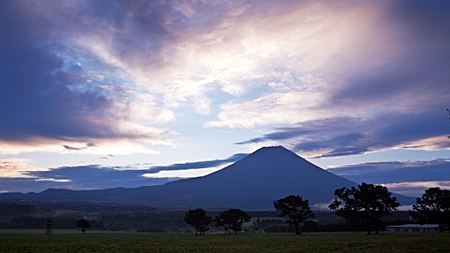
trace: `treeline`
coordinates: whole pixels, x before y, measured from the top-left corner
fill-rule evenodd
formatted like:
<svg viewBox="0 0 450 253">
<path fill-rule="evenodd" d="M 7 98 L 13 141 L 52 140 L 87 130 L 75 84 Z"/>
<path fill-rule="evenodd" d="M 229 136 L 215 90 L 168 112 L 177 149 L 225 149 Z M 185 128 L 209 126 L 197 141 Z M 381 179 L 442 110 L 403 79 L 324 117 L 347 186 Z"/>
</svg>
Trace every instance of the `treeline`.
<svg viewBox="0 0 450 253">
<path fill-rule="evenodd" d="M 308 221 L 303 224 L 302 231 L 305 232 L 347 232 L 366 231 L 366 226 L 362 223 L 334 223 L 320 224 L 316 222 L 312 221 Z M 256 231 L 263 231 L 269 233 L 295 233 L 295 227 L 289 225 L 282 221 L 278 220 L 271 219 L 269 220 L 262 220 L 261 225 L 258 225 Z M 395 225 L 399 225 L 411 222 L 407 219 L 398 219 L 396 220 L 384 220 L 380 225 L 381 230 L 385 231 L 386 226 Z M 401 212 L 404 214 L 406 212 Z"/>
<path fill-rule="evenodd" d="M 38 229 L 45 228 L 45 226 L 49 220 L 49 218 L 41 217 L 23 216 L 19 216 L 21 217 L 16 217 L 12 218 L 7 228 L 33 229 Z M 54 228 L 65 229 L 77 229 L 76 222 L 77 220 L 73 218 L 51 218 Z M 90 220 L 90 224 L 92 229 L 103 229 L 104 227 L 102 222 L 96 222 L 96 220 Z"/>
<path fill-rule="evenodd" d="M 0 217 L 0 229 L 45 229 L 47 223 L 51 219 L 53 229 L 77 229 L 76 223 L 81 217 L 90 222 L 90 229 L 112 231 L 127 231 L 150 232 L 191 232 L 191 229 L 186 224 L 183 219 L 184 211 L 168 211 L 134 212 L 126 211 L 126 213 L 112 214 L 96 212 L 90 213 L 85 212 L 71 211 L 66 209 L 58 210 L 58 206 L 52 206 L 57 209 L 47 213 L 41 212 L 33 214 L 27 211 L 23 213 L 4 212 Z M 4 210 L 11 208 L 17 210 L 17 205 L 13 206 L 3 205 Z M 52 215 L 56 212 L 58 215 Z M 41 207 L 37 206 L 38 210 Z"/>
<path fill-rule="evenodd" d="M 128 206 L 127 213 L 111 214 L 81 212 L 87 216 L 91 225 L 90 229 L 110 231 L 129 231 L 162 233 L 167 232 L 183 233 L 195 231 L 184 221 L 185 211 L 164 211 L 140 212 L 140 207 Z M 28 212 L 24 215 L 17 213 L 9 212 L 5 215 L 8 208 L 27 210 L 32 206 L 29 205 L 20 207 L 20 205 L 2 204 L 2 211 L 0 228 L 23 229 L 45 229 L 46 224 L 49 219 L 53 221 L 53 229 L 76 229 L 75 222 L 84 215 L 70 215 L 67 217 L 57 217 L 49 215 L 45 213 L 37 214 L 33 214 Z M 250 222 L 243 225 L 242 229 L 246 232 L 262 232 L 275 233 L 294 232 L 295 228 L 287 224 L 283 218 L 277 218 L 276 211 L 266 211 L 260 212 L 255 211 L 247 213 L 254 218 Z M 348 224 L 340 217 L 333 212 L 327 211 L 317 211 L 314 223 L 306 222 L 303 226 L 303 232 L 357 231 L 362 231 L 366 228 L 361 224 Z M 408 222 L 408 211 L 392 212 L 392 216 L 386 216 L 382 226 L 404 224 Z M 66 213 L 76 214 L 78 212 L 65 209 L 59 211 L 53 210 L 61 214 Z M 211 231 L 221 231 L 222 227 L 211 226 Z M 221 213 L 216 211 L 210 212 L 211 216 L 216 216 Z M 57 208 L 62 206 L 54 206 L 49 209 L 53 209 Z M 41 209 L 41 206 L 35 206 L 36 209 Z"/>
<path fill-rule="evenodd" d="M 387 189 L 383 186 L 362 183 L 356 187 L 336 189 L 335 193 L 336 197 L 328 207 L 335 212 L 319 212 L 311 210 L 307 199 L 293 195 L 274 201 L 274 207 L 278 212 L 252 212 L 246 213 L 238 209 L 231 209 L 227 211 L 205 211 L 200 208 L 187 211 L 168 211 L 149 207 L 105 204 L 34 204 L 0 203 L 0 228 L 25 228 L 45 229 L 50 219 L 53 229 L 69 229 L 76 228 L 76 223 L 81 219 L 88 221 L 90 225 L 89 229 L 97 229 L 115 231 L 168 232 L 198 232 L 203 233 L 209 230 L 217 231 L 221 230 L 229 233 L 243 230 L 247 232 L 293 232 L 297 233 L 306 232 L 345 231 L 374 231 L 385 230 L 385 226 L 412 223 L 410 217 L 417 223 L 438 223 L 441 231 L 447 228 L 450 223 L 450 191 L 445 189 L 431 188 L 426 191 L 409 212 L 395 212 L 399 204 Z M 237 219 L 240 223 L 232 223 Z M 200 219 L 195 218 L 200 213 Z M 209 226 L 210 222 L 216 225 Z"/>
</svg>

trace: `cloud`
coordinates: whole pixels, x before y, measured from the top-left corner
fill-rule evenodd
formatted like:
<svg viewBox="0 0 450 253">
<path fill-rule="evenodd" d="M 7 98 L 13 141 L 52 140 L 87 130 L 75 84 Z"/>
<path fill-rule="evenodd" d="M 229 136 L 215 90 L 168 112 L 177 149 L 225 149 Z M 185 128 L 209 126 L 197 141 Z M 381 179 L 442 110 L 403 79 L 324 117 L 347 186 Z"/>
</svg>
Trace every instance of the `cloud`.
<svg viewBox="0 0 450 253">
<path fill-rule="evenodd" d="M 5 147 L 2 152 L 16 152 L 51 150 L 55 152 L 67 152 L 63 145 L 76 152 L 109 152 L 112 147 L 126 144 L 121 153 L 152 152 L 150 145 L 176 145 L 181 134 L 167 127 L 182 128 L 176 125 L 179 118 L 195 118 L 194 126 L 213 132 L 214 128 L 274 129 L 256 138 L 238 142 L 247 145 L 278 141 L 296 151 L 306 153 L 311 157 L 344 156 L 392 148 L 417 149 L 447 149 L 448 145 L 437 138 L 443 134 L 448 136 L 441 114 L 446 105 L 450 91 L 447 81 L 450 75 L 446 67 L 450 64 L 448 3 L 395 2 L 277 1 L 260 1 L 256 4 L 246 1 L 81 1 L 64 2 L 29 0 L 2 3 L 0 32 L 6 36 L 0 43 L 0 78 L 5 83 L 0 94 L 0 146 Z M 95 143 L 97 147 L 81 148 L 87 143 Z"/>
<path fill-rule="evenodd" d="M 431 150 L 446 149 L 450 148 L 450 142 L 445 138 L 448 131 L 446 124 L 444 111 L 433 107 L 434 111 L 430 111 L 426 114 L 407 114 L 385 113 L 369 118 L 336 117 L 332 118 L 308 121 L 296 124 L 290 127 L 284 127 L 276 128 L 274 132 L 264 135 L 260 137 L 237 143 L 238 144 L 264 143 L 270 141 L 276 141 L 284 143 L 292 150 L 296 152 L 301 152 L 304 156 L 315 157 L 324 157 L 343 156 L 371 152 L 393 148 L 412 149 Z"/>
<path fill-rule="evenodd" d="M 205 127 L 238 127 L 251 128 L 258 125 L 287 124 L 323 118 L 338 111 L 328 106 L 327 99 L 335 90 L 335 86 L 346 85 L 344 76 L 349 70 L 354 71 L 372 68 L 377 62 L 373 61 L 361 62 L 361 54 L 375 56 L 386 41 L 385 36 L 379 36 L 378 31 L 382 28 L 376 22 L 382 14 L 382 5 L 363 3 L 350 6 L 344 3 L 338 4 L 324 1 L 315 3 L 303 2 L 292 6 L 284 5 L 283 14 L 278 15 L 263 8 L 249 9 L 245 26 L 246 32 L 238 39 L 244 49 L 242 54 L 247 58 L 254 59 L 255 65 L 250 68 L 251 75 L 243 74 L 240 79 L 233 82 L 243 86 L 252 92 L 252 101 L 245 97 L 223 104 L 217 120 L 206 122 Z M 359 115 L 358 111 L 353 112 L 340 110 L 341 116 L 352 115 Z M 272 14 L 263 18 L 252 12 L 256 10 L 262 13 L 268 12 Z M 258 22 L 251 22 L 253 15 L 258 16 Z M 353 19 L 359 19 L 356 24 Z"/>
<path fill-rule="evenodd" d="M 142 176 L 143 172 L 142 170 L 135 170 L 129 169 L 125 170 L 112 167 L 106 167 L 95 165 L 88 165 L 86 166 L 64 167 L 53 169 L 46 171 L 33 172 L 29 174 L 36 177 L 41 181 L 45 181 L 48 180 L 52 182 L 58 182 L 58 180 L 65 180 L 60 182 L 65 183 L 63 188 L 76 189 L 100 189 L 118 187 L 135 187 L 148 185 L 157 181 L 148 180 Z M 161 182 L 165 182 L 162 179 Z"/>
<path fill-rule="evenodd" d="M 5 159 L 0 159 L 0 178 L 14 178 L 18 177 L 23 178 L 34 178 L 28 173 L 32 172 L 41 171 L 46 171 L 47 169 L 36 167 L 28 164 L 30 160 L 26 159 L 12 158 L 7 158 Z"/>
<path fill-rule="evenodd" d="M 60 172 L 55 172 L 44 174 L 34 174 L 39 177 L 35 178 L 0 178 L 0 191 L 7 192 L 38 192 L 43 191 L 49 188 L 59 188 L 77 190 L 89 190 L 122 187 L 131 188 L 143 186 L 160 185 L 177 179 L 175 178 L 147 178 L 143 177 L 137 172 L 109 170 L 106 168 L 99 168 L 95 166 L 87 166 L 83 167 L 76 167 L 60 168 Z M 76 174 L 80 174 L 77 178 Z"/>
<path fill-rule="evenodd" d="M 45 1 L 37 3 L 33 1 L 2 2 L 1 24 L 15 24 L 14 26 L 4 25 L 0 26 L 1 33 L 8 37 L 1 43 L 0 77 L 4 83 L 0 97 L 0 138 L 5 146 L 9 143 L 38 148 L 38 142 L 45 143 L 73 142 L 64 146 L 68 150 L 81 150 L 73 147 L 75 138 L 79 142 L 103 142 L 107 139 L 111 142 L 129 140 L 147 144 L 170 145 L 173 132 L 148 126 L 150 124 L 164 123 L 173 119 L 173 113 L 169 110 L 160 107 L 154 97 L 144 96 L 128 78 L 127 73 L 94 53 L 88 48 L 81 47 L 75 43 L 77 37 L 83 33 L 75 23 L 81 26 L 83 22 L 75 22 L 73 14 L 65 15 L 74 11 L 82 5 L 81 1 L 68 4 Z M 86 29 L 89 34 L 93 29 Z"/>
<path fill-rule="evenodd" d="M 163 171 L 172 171 L 177 170 L 175 171 L 188 170 L 201 169 L 221 166 L 222 165 L 230 163 L 233 163 L 241 159 L 247 155 L 248 154 L 235 154 L 230 157 L 225 159 L 220 159 L 205 161 L 192 162 L 175 164 L 170 165 L 166 166 L 153 166 L 146 172 L 149 173 L 157 173 Z M 151 176 L 151 174 L 148 175 Z"/>
<path fill-rule="evenodd" d="M 232 156 L 224 159 L 176 164 L 164 166 L 151 166 L 149 169 L 149 164 L 134 164 L 127 166 L 105 166 L 97 165 L 75 166 L 69 166 L 47 169 L 38 168 L 28 165 L 26 160 L 12 159 L 4 159 L 0 161 L 0 191 L 9 192 L 15 192 L 42 191 L 49 188 L 60 188 L 78 190 L 100 189 L 120 187 L 134 188 L 135 187 L 157 185 L 187 177 L 193 177 L 210 173 L 220 169 L 224 165 L 234 162 L 244 157 L 247 154 L 236 154 Z"/>
<path fill-rule="evenodd" d="M 401 161 L 379 162 L 371 162 L 347 165 L 336 166 L 326 169 L 330 172 L 337 175 L 358 183 L 364 182 L 376 184 L 381 184 L 385 186 L 392 192 L 409 196 L 414 196 L 419 197 L 429 188 L 434 187 L 449 188 L 450 184 L 450 159 L 433 159 L 426 161 Z"/>
<path fill-rule="evenodd" d="M 294 92 L 293 91 L 286 93 L 279 93 L 275 92 L 251 101 L 241 102 L 231 102 L 220 106 L 222 110 L 218 115 L 219 121 L 210 121 L 205 124 L 205 127 L 218 127 L 241 128 L 251 128 L 262 125 L 273 124 L 289 124 L 296 123 L 301 118 L 314 118 L 321 113 L 316 111 L 308 113 L 308 109 L 319 104 L 317 97 L 312 94 L 304 92 Z M 283 114 L 279 112 L 283 110 Z"/>
<path fill-rule="evenodd" d="M 450 181 L 450 160 L 446 159 L 435 159 L 428 161 L 412 161 L 380 162 L 374 162 L 339 166 L 327 169 L 330 172 L 356 182 L 361 182 L 389 184 L 411 182 L 446 181 Z"/>
<path fill-rule="evenodd" d="M 391 191 L 397 193 L 409 196 L 413 196 L 420 197 L 425 193 L 425 190 L 427 190 L 432 187 L 449 188 L 449 183 L 450 181 L 419 181 L 417 182 L 404 182 L 400 183 L 382 184 L 384 185 Z"/>
<path fill-rule="evenodd" d="M 142 175 L 146 172 L 140 169 L 122 169 L 114 167 L 108 167 L 97 165 L 89 165 L 85 166 L 62 167 L 38 171 L 21 171 L 21 174 L 14 174 L 9 177 L 0 177 L 1 186 L 0 190 L 7 192 L 26 192 L 31 191 L 36 192 L 45 190 L 49 188 L 60 188 L 76 190 L 81 190 L 102 189 L 120 187 L 133 188 L 143 186 L 159 185 L 171 181 L 179 179 L 174 177 L 170 178 L 149 178 Z"/>
<path fill-rule="evenodd" d="M 145 145 L 149 141 L 144 138 L 141 143 L 139 143 L 140 139 L 130 139 L 132 140 L 118 138 L 106 139 L 96 139 L 95 146 L 86 147 L 86 142 L 83 142 L 83 138 L 72 139 L 68 138 L 64 140 L 57 140 L 49 138 L 32 138 L 26 141 L 28 142 L 14 141 L 16 142 L 8 141 L 0 141 L 0 154 L 13 155 L 34 152 L 41 152 L 43 151 L 58 154 L 67 154 L 68 152 L 80 154 L 91 154 L 103 156 L 106 154 L 119 155 L 126 155 L 135 153 L 150 154 L 158 154 L 158 152 Z M 171 139 L 166 135 L 162 134 L 159 136 L 155 136 L 153 143 L 163 145 L 171 145 Z M 82 147 L 80 148 L 73 148 L 75 147 Z"/>
<path fill-rule="evenodd" d="M 286 55 L 280 54 L 279 58 L 269 58 L 272 64 L 282 59 L 285 65 L 279 68 L 268 65 L 264 68 L 266 75 L 259 76 L 261 95 L 251 100 L 243 98 L 222 104 L 217 119 L 206 123 L 205 127 L 253 128 L 260 126 L 277 126 L 272 132 L 250 140 L 238 142 L 239 144 L 266 143 L 277 141 L 311 157 L 344 156 L 392 148 L 437 149 L 448 149 L 448 143 L 439 138 L 448 132 L 446 123 L 443 118 L 450 90 L 446 80 L 450 77 L 448 71 L 442 67 L 450 64 L 448 55 L 450 34 L 445 27 L 450 22 L 443 10 L 449 6 L 432 5 L 416 8 L 405 2 L 398 2 L 392 5 L 374 4 L 364 4 L 342 11 L 342 17 L 334 12 L 341 6 L 330 4 L 328 11 L 335 15 L 321 16 L 302 26 L 295 27 L 300 34 L 307 34 L 315 40 L 322 41 L 324 36 L 330 36 L 329 41 L 340 42 L 335 46 L 294 48 L 290 43 L 301 43 L 293 36 L 285 39 L 286 49 L 297 49 Z M 301 10 L 291 9 L 299 18 L 305 15 Z M 333 28 L 339 29 L 337 35 L 327 31 Z M 356 26 L 350 19 L 360 17 Z M 322 14 L 313 8 L 313 14 Z M 307 33 L 308 29 L 314 29 L 312 33 Z M 283 33 L 283 27 L 276 32 Z M 339 17 L 338 21 L 330 22 Z"/>
<path fill-rule="evenodd" d="M 90 147 L 94 147 L 97 146 L 93 143 L 87 143 L 85 147 L 78 148 L 67 146 L 69 145 L 63 145 L 64 148 L 69 151 L 77 151 L 86 149 Z"/>
</svg>

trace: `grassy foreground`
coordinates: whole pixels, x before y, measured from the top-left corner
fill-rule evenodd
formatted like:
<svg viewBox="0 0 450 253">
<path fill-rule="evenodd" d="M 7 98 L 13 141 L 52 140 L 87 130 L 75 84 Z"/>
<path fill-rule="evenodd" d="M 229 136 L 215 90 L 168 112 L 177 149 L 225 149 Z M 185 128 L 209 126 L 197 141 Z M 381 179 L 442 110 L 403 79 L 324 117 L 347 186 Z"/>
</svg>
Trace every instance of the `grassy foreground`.
<svg viewBox="0 0 450 253">
<path fill-rule="evenodd" d="M 301 235 L 285 234 L 242 234 L 227 236 L 220 234 L 208 234 L 204 236 L 196 236 L 192 234 L 164 234 L 101 232 L 89 231 L 83 235 L 76 231 L 54 231 L 53 235 L 48 236 L 44 235 L 42 230 L 32 231 L 5 230 L 0 232 L 0 252 L 109 252 L 233 252 L 281 252 L 285 253 L 292 252 L 449 252 L 450 233 L 439 233 L 435 232 L 425 233 L 390 233 L 384 232 L 378 235 L 368 235 L 362 232 L 318 233 L 305 233 Z"/>
</svg>

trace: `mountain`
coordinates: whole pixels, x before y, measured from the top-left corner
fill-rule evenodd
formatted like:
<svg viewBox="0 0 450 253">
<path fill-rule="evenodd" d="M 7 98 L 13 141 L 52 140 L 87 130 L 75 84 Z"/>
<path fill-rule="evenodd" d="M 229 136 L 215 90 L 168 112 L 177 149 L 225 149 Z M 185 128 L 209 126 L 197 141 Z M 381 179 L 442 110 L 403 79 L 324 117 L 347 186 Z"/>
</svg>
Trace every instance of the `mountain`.
<svg viewBox="0 0 450 253">
<path fill-rule="evenodd" d="M 6 200 L 68 202 L 86 202 L 109 203 L 136 204 L 163 208 L 180 209 L 195 208 L 200 207 L 206 209 L 216 208 L 220 209 L 229 208 L 238 208 L 248 210 L 273 210 L 273 201 L 292 194 L 299 195 L 309 200 L 310 206 L 318 208 L 322 205 L 329 203 L 334 197 L 334 192 L 337 188 L 356 186 L 356 183 L 333 174 L 316 166 L 281 146 L 275 147 L 264 147 L 223 169 L 205 176 L 170 182 L 160 186 L 147 186 L 136 188 L 119 188 L 100 190 L 79 191 L 51 189 L 38 193 L 12 193 L 0 194 L 0 200 Z M 416 199 L 399 195 L 395 195 L 401 204 L 405 205 L 414 203 Z"/>
</svg>

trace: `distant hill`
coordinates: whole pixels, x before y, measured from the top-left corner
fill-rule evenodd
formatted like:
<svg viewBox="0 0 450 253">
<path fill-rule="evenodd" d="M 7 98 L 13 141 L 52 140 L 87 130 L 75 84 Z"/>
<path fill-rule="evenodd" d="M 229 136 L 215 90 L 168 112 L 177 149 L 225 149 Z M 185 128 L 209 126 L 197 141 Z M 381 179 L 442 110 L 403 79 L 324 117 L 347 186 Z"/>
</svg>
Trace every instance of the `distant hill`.
<svg viewBox="0 0 450 253">
<path fill-rule="evenodd" d="M 316 209 L 329 203 L 334 197 L 334 191 L 338 188 L 356 186 L 356 183 L 333 174 L 316 166 L 281 146 L 276 147 L 265 147 L 260 149 L 229 166 L 221 170 L 202 177 L 193 178 L 176 181 L 157 186 L 149 186 L 134 188 L 119 188 L 100 190 L 77 191 L 58 189 L 49 189 L 40 193 L 10 193 L 0 194 L 0 200 L 43 202 L 81 202 L 134 204 L 173 209 L 201 208 L 208 209 L 240 208 L 247 210 L 273 210 L 273 201 L 292 194 L 299 195 L 309 200 L 310 206 Z M 415 198 L 408 197 L 396 194 L 398 201 L 403 205 L 415 204 Z"/>
</svg>

